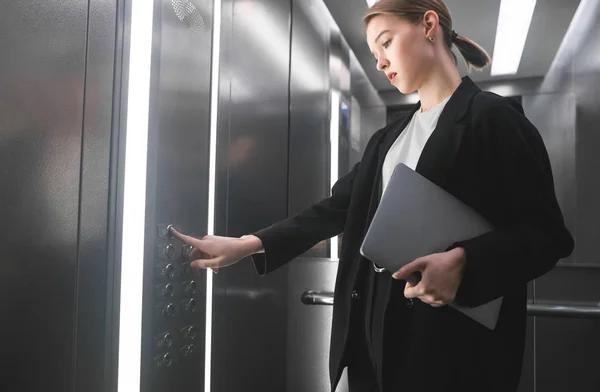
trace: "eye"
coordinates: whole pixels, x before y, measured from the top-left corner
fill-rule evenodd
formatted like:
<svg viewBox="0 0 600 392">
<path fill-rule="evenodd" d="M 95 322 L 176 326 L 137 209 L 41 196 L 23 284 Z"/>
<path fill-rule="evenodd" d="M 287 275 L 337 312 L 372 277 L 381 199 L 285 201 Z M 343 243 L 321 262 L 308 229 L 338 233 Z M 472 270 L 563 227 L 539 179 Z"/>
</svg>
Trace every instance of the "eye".
<svg viewBox="0 0 600 392">
<path fill-rule="evenodd" d="M 386 41 L 382 44 L 383 48 L 387 49 L 389 46 L 391 42 L 391 40 L 387 40 L 389 41 Z"/>
</svg>

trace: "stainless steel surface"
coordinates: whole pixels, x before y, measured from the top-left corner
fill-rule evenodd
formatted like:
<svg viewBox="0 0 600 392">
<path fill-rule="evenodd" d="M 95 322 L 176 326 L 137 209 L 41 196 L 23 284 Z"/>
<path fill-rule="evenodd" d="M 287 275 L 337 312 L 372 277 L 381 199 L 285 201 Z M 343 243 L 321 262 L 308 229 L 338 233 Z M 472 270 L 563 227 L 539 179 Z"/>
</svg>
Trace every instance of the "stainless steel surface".
<svg viewBox="0 0 600 392">
<path fill-rule="evenodd" d="M 325 292 L 310 290 L 308 290 L 301 295 L 301 300 L 303 304 L 308 305 L 334 305 L 334 299 L 333 292 Z"/>
<path fill-rule="evenodd" d="M 319 9 L 324 5 L 318 0 L 293 1 L 292 20 L 290 76 L 289 151 L 288 187 L 289 191 L 288 204 L 288 215 L 294 215 L 329 195 L 330 191 L 329 169 L 330 153 L 330 104 L 329 41 L 331 33 L 327 27 L 329 21 Z M 308 255 L 315 257 L 326 257 L 329 253 L 329 241 L 323 241 L 310 250 Z"/>
<path fill-rule="evenodd" d="M 247 234 L 286 217 L 288 210 L 289 81 L 290 67 L 291 2 L 276 0 L 223 0 L 223 6 L 217 160 L 217 180 L 215 217 L 216 234 L 234 236 Z M 286 296 L 287 271 L 283 269 L 265 277 L 259 277 L 251 261 L 245 260 L 235 266 L 221 270 L 214 278 L 212 362 L 212 391 L 282 391 L 286 389 L 286 358 L 287 324 Z M 253 295 L 264 291 L 273 293 L 265 296 Z"/>
<path fill-rule="evenodd" d="M 553 317 L 571 318 L 594 319 L 600 319 L 600 306 L 578 305 L 546 304 L 528 304 L 527 307 L 528 315 L 532 316 Z"/>
<path fill-rule="evenodd" d="M 88 26 L 88 3 L 79 1 L 34 0 L 26 2 L 4 2 L 0 14 L 2 59 L 0 63 L 0 164 L 1 170 L 0 209 L 4 224 L 0 231 L 0 312 L 3 316 L 0 335 L 6 337 L 1 350 L 3 359 L 0 368 L 0 389 L 7 392 L 48 390 L 69 391 L 74 388 L 74 369 L 76 306 L 80 194 L 86 53 L 86 34 Z M 85 234 L 90 236 L 88 220 Z"/>
<path fill-rule="evenodd" d="M 111 368 L 110 364 L 111 352 L 110 340 L 111 328 L 111 301 L 107 295 L 111 290 L 114 262 L 114 185 L 114 172 L 111 168 L 111 155 L 116 153 L 115 143 L 118 139 L 116 123 L 118 116 L 113 115 L 113 106 L 119 94 L 120 72 L 114 66 L 120 59 L 120 48 L 116 41 L 122 27 L 118 24 L 119 8 L 117 0 L 90 0 L 88 4 L 87 51 L 85 81 L 81 168 L 81 179 L 77 277 L 76 336 L 74 391 L 103 392 L 110 390 Z"/>
<path fill-rule="evenodd" d="M 141 390 L 145 392 L 172 391 L 202 391 L 204 387 L 204 337 L 206 318 L 206 271 L 195 277 L 185 262 L 184 245 L 169 234 L 169 225 L 193 236 L 204 236 L 207 230 L 209 133 L 210 121 L 210 87 L 212 36 L 210 31 L 192 31 L 177 18 L 170 0 L 155 0 L 154 5 L 154 34 L 152 60 L 146 201 L 145 259 L 142 338 Z M 204 2 L 196 4 L 206 24 L 211 25 L 212 3 Z M 173 337 L 173 345 L 156 346 L 155 338 L 167 334 Z M 156 296 L 156 285 L 166 287 L 170 282 L 173 286 L 172 295 Z M 183 284 L 193 279 L 198 287 L 195 293 L 185 290 Z M 183 332 L 191 327 L 197 331 L 192 342 Z"/>
<path fill-rule="evenodd" d="M 325 291 L 331 291 L 334 287 L 338 263 L 327 259 L 313 258 L 300 258 L 289 265 L 290 274 L 288 300 L 287 304 L 289 317 L 288 326 L 288 373 L 287 392 L 330 391 L 328 366 L 329 352 L 329 344 L 331 333 L 331 321 L 333 312 L 331 307 L 306 307 L 298 299 L 310 286 Z M 343 376 L 341 385 L 337 388 L 338 392 L 347 391 L 346 380 Z"/>
<path fill-rule="evenodd" d="M 600 318 L 600 305 L 570 304 L 527 304 L 527 312 L 529 316 L 559 317 L 595 319 Z M 306 305 L 334 305 L 333 292 L 309 290 L 301 294 L 301 302 Z"/>
</svg>

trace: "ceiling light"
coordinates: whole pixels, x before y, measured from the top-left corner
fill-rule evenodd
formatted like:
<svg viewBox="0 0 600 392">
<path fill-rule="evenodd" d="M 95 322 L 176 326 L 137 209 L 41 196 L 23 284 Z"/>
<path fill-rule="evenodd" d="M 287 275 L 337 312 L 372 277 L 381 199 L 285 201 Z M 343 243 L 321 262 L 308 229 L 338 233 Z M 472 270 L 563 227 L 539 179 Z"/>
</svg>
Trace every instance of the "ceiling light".
<svg viewBox="0 0 600 392">
<path fill-rule="evenodd" d="M 522 56 L 524 47 L 531 23 L 532 18 L 536 3 L 536 0 L 502 0 L 501 3 L 495 42 L 491 73 L 492 76 L 503 75 L 516 74 L 518 70 Z"/>
</svg>

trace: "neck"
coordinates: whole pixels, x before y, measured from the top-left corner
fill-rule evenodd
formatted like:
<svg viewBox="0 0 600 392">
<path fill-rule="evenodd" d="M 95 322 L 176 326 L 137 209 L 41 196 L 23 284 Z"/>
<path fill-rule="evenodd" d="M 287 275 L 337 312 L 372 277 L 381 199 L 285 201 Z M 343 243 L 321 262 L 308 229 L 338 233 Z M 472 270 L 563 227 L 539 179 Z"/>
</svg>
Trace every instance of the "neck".
<svg viewBox="0 0 600 392">
<path fill-rule="evenodd" d="M 452 63 L 451 65 L 441 64 L 432 70 L 432 71 L 424 81 L 418 91 L 421 104 L 421 111 L 426 111 L 434 107 L 453 94 L 460 84 L 461 84 L 462 80 L 456 66 Z"/>
</svg>

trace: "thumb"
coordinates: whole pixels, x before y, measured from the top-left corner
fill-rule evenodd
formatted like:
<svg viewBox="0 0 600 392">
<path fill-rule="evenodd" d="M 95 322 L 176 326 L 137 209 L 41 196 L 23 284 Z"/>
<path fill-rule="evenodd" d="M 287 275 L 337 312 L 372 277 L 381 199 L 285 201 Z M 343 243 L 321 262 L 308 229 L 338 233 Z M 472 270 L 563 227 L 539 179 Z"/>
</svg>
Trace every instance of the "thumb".
<svg viewBox="0 0 600 392">
<path fill-rule="evenodd" d="M 423 271 L 427 265 L 427 259 L 420 258 L 410 263 L 405 265 L 391 276 L 395 279 L 404 279 L 408 276 L 414 273 Z"/>
</svg>

